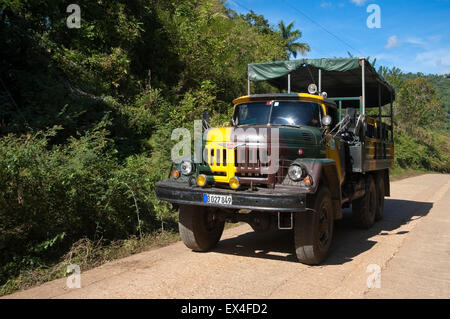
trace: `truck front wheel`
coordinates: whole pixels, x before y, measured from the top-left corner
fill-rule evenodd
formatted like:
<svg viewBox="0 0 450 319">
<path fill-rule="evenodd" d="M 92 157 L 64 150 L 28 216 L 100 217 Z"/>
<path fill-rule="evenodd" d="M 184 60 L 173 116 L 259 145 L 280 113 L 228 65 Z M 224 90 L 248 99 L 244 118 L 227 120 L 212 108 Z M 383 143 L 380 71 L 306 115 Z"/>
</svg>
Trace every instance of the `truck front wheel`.
<svg viewBox="0 0 450 319">
<path fill-rule="evenodd" d="M 298 260 L 302 263 L 310 265 L 316 265 L 321 263 L 326 258 L 332 239 L 334 224 L 334 220 L 333 207 L 329 190 L 325 187 L 321 187 L 316 195 L 314 203 L 314 212 L 298 213 L 295 214 L 294 225 L 294 232 L 296 253 Z"/>
<path fill-rule="evenodd" d="M 215 247 L 218 242 L 219 241 L 223 231 L 225 222 L 218 219 L 214 212 L 210 209 L 206 207 L 183 205 L 179 209 L 179 231 L 181 239 L 187 247 L 195 251 L 207 251 Z"/>
</svg>

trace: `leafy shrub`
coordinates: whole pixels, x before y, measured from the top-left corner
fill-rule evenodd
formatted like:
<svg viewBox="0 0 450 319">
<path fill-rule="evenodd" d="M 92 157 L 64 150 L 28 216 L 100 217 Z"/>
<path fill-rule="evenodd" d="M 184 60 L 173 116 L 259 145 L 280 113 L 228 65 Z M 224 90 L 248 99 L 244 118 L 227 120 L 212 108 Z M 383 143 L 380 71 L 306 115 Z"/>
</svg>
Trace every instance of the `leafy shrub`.
<svg viewBox="0 0 450 319">
<path fill-rule="evenodd" d="M 161 222 L 165 220 L 172 227 L 174 218 L 168 207 L 154 200 L 154 182 L 161 178 L 160 173 L 153 170 L 149 159 L 144 156 L 134 156 L 127 159 L 125 165 L 120 165 L 116 157 L 116 151 L 112 142 L 107 136 L 108 132 L 100 126 L 78 138 L 70 138 L 67 144 L 50 146 L 47 141 L 57 134 L 57 128 L 32 135 L 8 135 L 0 139 L 0 282 L 3 282 L 21 268 L 33 267 L 57 257 L 79 239 L 85 237 L 93 239 L 118 239 L 153 231 L 161 227 Z M 156 214 L 155 205 L 166 208 L 167 215 Z"/>
<path fill-rule="evenodd" d="M 423 169 L 428 170 L 442 172 L 446 173 L 450 172 L 450 137 L 446 131 L 428 131 L 418 128 L 414 129 L 414 134 L 409 133 L 399 128 L 397 128 L 395 136 L 395 162 L 396 166 L 403 168 Z"/>
</svg>

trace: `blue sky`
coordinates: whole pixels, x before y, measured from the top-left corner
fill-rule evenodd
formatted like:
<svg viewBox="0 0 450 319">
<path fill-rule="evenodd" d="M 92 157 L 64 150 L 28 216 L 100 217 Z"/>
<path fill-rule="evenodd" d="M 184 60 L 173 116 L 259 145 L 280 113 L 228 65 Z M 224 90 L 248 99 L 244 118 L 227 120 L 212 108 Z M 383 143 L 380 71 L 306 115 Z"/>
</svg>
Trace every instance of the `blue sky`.
<svg viewBox="0 0 450 319">
<path fill-rule="evenodd" d="M 390 1 L 346 0 L 276 0 L 226 0 L 226 5 L 240 13 L 245 13 L 250 9 L 265 16 L 272 25 L 277 25 L 279 21 L 283 20 L 287 23 L 295 20 L 295 27 L 303 32 L 302 40 L 310 45 L 312 50 L 306 56 L 310 58 L 329 57 L 348 57 L 347 50 L 355 56 L 377 58 L 377 66 L 382 65 L 391 67 L 396 66 L 400 68 L 405 72 L 415 72 L 445 74 L 450 72 L 450 0 L 394 0 Z M 380 7 L 381 28 L 368 28 L 366 21 L 371 14 L 366 11 L 370 4 L 376 4 Z M 310 20 L 311 19 L 325 28 L 323 29 Z M 307 15 L 309 19 L 302 15 L 299 11 Z"/>
</svg>

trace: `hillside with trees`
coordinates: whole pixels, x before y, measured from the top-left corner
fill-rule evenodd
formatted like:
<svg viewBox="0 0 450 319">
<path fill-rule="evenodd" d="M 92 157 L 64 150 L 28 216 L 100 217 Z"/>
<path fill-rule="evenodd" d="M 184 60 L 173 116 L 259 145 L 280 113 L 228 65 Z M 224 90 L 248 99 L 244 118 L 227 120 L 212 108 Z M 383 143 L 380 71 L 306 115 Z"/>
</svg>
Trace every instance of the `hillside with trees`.
<svg viewBox="0 0 450 319">
<path fill-rule="evenodd" d="M 213 125 L 227 124 L 231 113 L 230 100 L 246 92 L 247 63 L 287 59 L 286 42 L 275 29 L 264 33 L 215 0 L 199 1 L 172 0 L 94 1 L 79 1 L 82 12 L 81 29 L 69 29 L 66 25 L 66 5 L 59 1 L 10 1 L 1 3 L 0 44 L 0 228 L 0 285 L 7 283 L 5 290 L 15 289 L 15 281 L 9 280 L 28 270 L 39 269 L 45 274 L 48 265 L 57 262 L 81 239 L 102 240 L 102 245 L 136 236 L 140 237 L 160 231 L 175 231 L 176 215 L 168 205 L 158 201 L 154 195 L 154 183 L 167 176 L 170 167 L 171 131 L 178 127 L 193 128 L 193 119 L 200 118 L 204 110 L 211 111 Z"/>
<path fill-rule="evenodd" d="M 409 73 L 405 74 L 399 69 L 395 67 L 390 69 L 385 67 L 379 67 L 378 72 L 386 78 L 396 89 L 396 99 L 394 107 L 395 130 L 394 134 L 395 144 L 395 170 L 411 169 L 443 172 L 450 173 L 450 133 L 449 128 L 450 118 L 447 111 L 450 104 L 446 93 L 450 87 L 450 81 L 446 76 L 415 74 Z M 438 82 L 440 86 L 433 85 Z"/>
<path fill-rule="evenodd" d="M 228 9 L 218 0 L 182 0 L 78 1 L 82 11 L 81 29 L 70 29 L 66 27 L 67 4 L 58 0 L 42 1 L 0 1 L 0 285 L 4 294 L 40 282 L 65 275 L 65 265 L 75 260 L 85 269 L 95 264 L 89 261 L 98 257 L 96 248 L 102 248 L 102 263 L 114 257 L 110 250 L 118 246 L 133 252 L 146 248 L 140 244 L 156 234 L 176 232 L 177 217 L 171 206 L 157 200 L 154 194 L 154 182 L 167 177 L 170 167 L 171 131 L 179 127 L 193 128 L 193 119 L 200 119 L 203 111 L 210 110 L 212 126 L 229 125 L 232 110 L 231 100 L 247 92 L 247 63 L 288 59 L 291 54 L 307 54 L 310 48 L 301 38 L 301 32 L 290 23 L 272 27 L 264 17 L 255 13 L 240 15 Z M 394 70 L 385 69 L 385 77 L 396 85 L 398 96 L 396 104 L 396 165 L 400 167 L 450 172 L 448 122 L 445 131 L 444 118 L 439 110 L 443 100 L 448 113 L 449 86 L 447 78 L 403 74 Z M 424 109 L 430 111 L 414 117 L 407 115 Z"/>
<path fill-rule="evenodd" d="M 425 75 L 421 73 L 407 73 L 403 75 L 403 79 L 408 80 L 416 79 L 418 78 L 422 78 L 433 84 L 434 88 L 435 88 L 436 92 L 440 99 L 440 103 L 446 116 L 445 122 L 445 126 L 446 130 L 450 131 L 450 74 L 442 75 Z"/>
</svg>

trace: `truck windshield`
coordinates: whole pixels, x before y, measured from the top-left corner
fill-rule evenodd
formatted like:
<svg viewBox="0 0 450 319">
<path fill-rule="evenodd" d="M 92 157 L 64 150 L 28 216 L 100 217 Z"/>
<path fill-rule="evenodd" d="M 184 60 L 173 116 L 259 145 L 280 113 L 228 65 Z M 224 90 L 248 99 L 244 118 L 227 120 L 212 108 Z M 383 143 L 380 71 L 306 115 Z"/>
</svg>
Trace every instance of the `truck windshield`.
<svg viewBox="0 0 450 319">
<path fill-rule="evenodd" d="M 320 120 L 319 106 L 317 103 L 309 102 L 276 101 L 272 103 L 260 102 L 244 104 L 240 104 L 236 106 L 233 118 L 235 125 L 266 124 L 280 125 L 305 126 L 320 126 Z"/>
<path fill-rule="evenodd" d="M 262 124 L 268 124 L 271 108 L 271 104 L 263 103 L 259 102 L 257 103 L 241 104 L 237 105 L 235 109 L 233 118 L 236 125 Z"/>
</svg>

